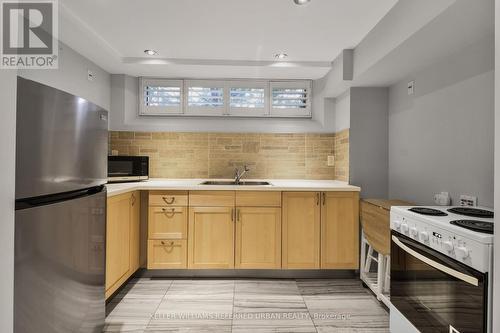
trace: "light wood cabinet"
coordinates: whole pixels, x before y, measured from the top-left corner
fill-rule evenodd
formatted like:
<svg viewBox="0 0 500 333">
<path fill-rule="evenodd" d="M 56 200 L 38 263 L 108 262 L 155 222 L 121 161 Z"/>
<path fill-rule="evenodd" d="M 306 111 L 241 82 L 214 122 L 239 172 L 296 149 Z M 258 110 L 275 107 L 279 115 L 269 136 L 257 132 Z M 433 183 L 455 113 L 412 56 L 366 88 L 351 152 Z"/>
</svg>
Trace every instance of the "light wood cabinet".
<svg viewBox="0 0 500 333">
<path fill-rule="evenodd" d="M 188 191 L 151 191 L 149 194 L 149 206 L 159 206 L 163 207 L 168 206 L 188 206 Z"/>
<path fill-rule="evenodd" d="M 147 269 L 183 269 L 187 268 L 187 247 L 188 225 L 188 191 L 151 191 L 149 195 L 148 222 Z"/>
<path fill-rule="evenodd" d="M 269 207 L 238 207 L 236 210 L 236 232 L 235 265 L 236 268 L 258 269 L 264 268 L 275 269 L 281 268 L 281 208 Z"/>
<path fill-rule="evenodd" d="M 194 207 L 234 207 L 235 203 L 235 191 L 194 191 L 189 193 L 189 206 Z"/>
<path fill-rule="evenodd" d="M 140 268 L 140 191 L 134 191 L 131 195 L 131 204 L 130 227 L 130 265 L 131 273 L 135 272 L 136 270 Z"/>
<path fill-rule="evenodd" d="M 106 271 L 105 280 L 106 298 L 110 296 L 113 292 L 117 290 L 128 277 L 127 275 L 131 269 L 131 237 L 131 193 L 127 193 L 121 195 L 115 196 L 108 199 L 107 206 L 106 246 Z"/>
<path fill-rule="evenodd" d="M 215 269 L 234 268 L 234 208 L 230 207 L 189 207 L 189 214 L 188 251 L 188 268 L 206 268 Z"/>
<path fill-rule="evenodd" d="M 321 200 L 321 268 L 326 269 L 359 269 L 359 196 L 358 192 L 323 192 Z"/>
<path fill-rule="evenodd" d="M 148 229 L 149 239 L 187 239 L 187 224 L 188 218 L 187 207 L 149 207 L 149 231 Z"/>
<path fill-rule="evenodd" d="M 148 218 L 147 269 L 233 269 L 357 269 L 359 257 L 359 194 L 355 192 L 332 192 L 216 191 L 150 191 L 149 196 Z"/>
<path fill-rule="evenodd" d="M 148 269 L 182 269 L 187 267 L 187 240 L 148 240 Z"/>
<path fill-rule="evenodd" d="M 283 192 L 283 199 L 282 214 L 283 218 L 282 237 L 282 268 L 295 269 L 315 269 L 320 268 L 320 192 Z"/>
</svg>

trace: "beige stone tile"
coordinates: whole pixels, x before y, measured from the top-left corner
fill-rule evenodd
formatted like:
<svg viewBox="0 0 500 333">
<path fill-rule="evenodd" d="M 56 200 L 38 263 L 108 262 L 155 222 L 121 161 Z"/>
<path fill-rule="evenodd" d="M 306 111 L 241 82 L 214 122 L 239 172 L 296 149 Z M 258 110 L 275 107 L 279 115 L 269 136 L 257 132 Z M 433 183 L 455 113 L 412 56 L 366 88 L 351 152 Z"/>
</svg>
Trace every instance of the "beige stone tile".
<svg viewBox="0 0 500 333">
<path fill-rule="evenodd" d="M 252 178 L 294 178 L 317 179 L 348 179 L 348 130 L 333 134 L 303 134 L 215 133 L 159 132 L 110 132 L 109 139 L 109 150 L 118 150 L 120 155 L 146 155 L 150 157 L 150 176 L 165 178 L 233 178 L 235 169 L 248 165 L 251 169 L 247 177 Z M 334 154 L 336 161 L 335 167 L 327 167 L 327 156 Z"/>
</svg>

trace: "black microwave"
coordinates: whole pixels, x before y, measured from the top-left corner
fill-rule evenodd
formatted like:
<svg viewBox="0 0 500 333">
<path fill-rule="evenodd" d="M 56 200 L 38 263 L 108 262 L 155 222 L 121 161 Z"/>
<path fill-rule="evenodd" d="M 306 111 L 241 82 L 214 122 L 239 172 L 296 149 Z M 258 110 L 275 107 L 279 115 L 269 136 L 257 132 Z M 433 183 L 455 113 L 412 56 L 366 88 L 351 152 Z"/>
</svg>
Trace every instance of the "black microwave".
<svg viewBox="0 0 500 333">
<path fill-rule="evenodd" d="M 108 156 L 108 182 L 121 182 L 140 181 L 149 179 L 149 156 Z"/>
</svg>

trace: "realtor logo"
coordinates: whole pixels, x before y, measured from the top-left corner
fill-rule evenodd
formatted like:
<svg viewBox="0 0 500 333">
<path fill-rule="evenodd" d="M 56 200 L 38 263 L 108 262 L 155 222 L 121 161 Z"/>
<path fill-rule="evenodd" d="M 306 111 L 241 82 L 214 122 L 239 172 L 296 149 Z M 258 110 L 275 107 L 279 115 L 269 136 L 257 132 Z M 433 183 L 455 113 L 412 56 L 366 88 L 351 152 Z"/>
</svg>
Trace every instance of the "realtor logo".
<svg viewBox="0 0 500 333">
<path fill-rule="evenodd" d="M 0 67 L 14 69 L 56 69 L 58 66 L 58 18 L 57 13 L 58 5 L 57 0 L 27 1 L 14 1 L 0 0 L 0 16 L 2 21 L 1 28 L 1 60 Z"/>
</svg>

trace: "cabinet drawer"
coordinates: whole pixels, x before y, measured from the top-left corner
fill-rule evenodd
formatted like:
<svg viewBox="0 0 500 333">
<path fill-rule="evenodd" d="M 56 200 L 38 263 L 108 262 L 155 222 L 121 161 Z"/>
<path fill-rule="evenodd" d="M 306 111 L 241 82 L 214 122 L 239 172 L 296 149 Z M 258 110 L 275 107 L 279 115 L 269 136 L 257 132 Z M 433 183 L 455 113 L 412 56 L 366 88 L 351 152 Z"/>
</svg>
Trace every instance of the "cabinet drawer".
<svg viewBox="0 0 500 333">
<path fill-rule="evenodd" d="M 186 191 L 150 191 L 149 196 L 149 206 L 188 206 L 188 195 Z"/>
<path fill-rule="evenodd" d="M 191 207 L 234 207 L 235 201 L 235 195 L 234 191 L 194 191 L 189 193 L 189 201 Z"/>
<path fill-rule="evenodd" d="M 149 207 L 148 226 L 148 231 L 149 239 L 187 239 L 187 220 L 188 214 L 187 207 Z"/>
<path fill-rule="evenodd" d="M 237 191 L 235 195 L 236 197 L 236 206 L 239 207 L 281 207 L 281 192 L 254 191 Z"/>
<path fill-rule="evenodd" d="M 148 240 L 148 260 L 147 269 L 169 269 L 176 268 L 178 269 L 187 268 L 187 240 Z"/>
</svg>

